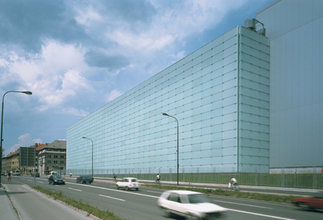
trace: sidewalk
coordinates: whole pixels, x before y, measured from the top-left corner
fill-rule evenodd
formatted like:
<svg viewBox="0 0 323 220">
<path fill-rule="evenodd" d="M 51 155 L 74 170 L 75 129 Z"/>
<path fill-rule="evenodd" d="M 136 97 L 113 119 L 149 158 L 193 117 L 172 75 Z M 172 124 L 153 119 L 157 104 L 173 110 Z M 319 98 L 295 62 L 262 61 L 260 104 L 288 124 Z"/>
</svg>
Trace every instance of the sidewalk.
<svg viewBox="0 0 323 220">
<path fill-rule="evenodd" d="M 0 219 L 7 220 L 5 219 L 16 220 L 44 220 L 42 219 L 51 220 L 63 219 L 76 220 L 92 220 L 92 218 L 86 216 L 88 213 L 82 213 L 75 210 L 61 203 L 46 196 L 41 193 L 36 191 L 28 186 L 20 184 L 13 182 L 1 185 L 5 187 L 0 188 L 0 212 L 1 214 Z M 15 209 L 17 210 L 18 214 L 16 213 Z M 10 200 L 8 197 L 9 194 Z"/>
<path fill-rule="evenodd" d="M 19 218 L 13 207 L 11 202 L 9 198 L 6 193 L 5 189 L 2 186 L 0 189 L 0 207 L 1 219 L 19 220 Z"/>
</svg>

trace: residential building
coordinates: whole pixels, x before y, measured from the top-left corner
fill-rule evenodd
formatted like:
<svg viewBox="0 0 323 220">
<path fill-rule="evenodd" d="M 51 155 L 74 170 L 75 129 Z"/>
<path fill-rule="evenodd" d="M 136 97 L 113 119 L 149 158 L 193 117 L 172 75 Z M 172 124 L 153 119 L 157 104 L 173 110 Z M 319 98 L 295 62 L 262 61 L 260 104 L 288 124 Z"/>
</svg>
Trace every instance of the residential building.
<svg viewBox="0 0 323 220">
<path fill-rule="evenodd" d="M 51 172 L 49 171 L 58 170 L 65 170 L 66 168 L 66 141 L 64 140 L 55 140 L 55 141 L 49 144 L 48 144 L 41 149 L 39 150 L 37 158 L 38 168 L 40 175 L 47 175 Z"/>
<path fill-rule="evenodd" d="M 13 152 L 6 156 L 2 158 L 2 172 L 12 171 L 15 170 L 19 170 L 19 150 L 18 150 L 14 152 Z"/>
</svg>

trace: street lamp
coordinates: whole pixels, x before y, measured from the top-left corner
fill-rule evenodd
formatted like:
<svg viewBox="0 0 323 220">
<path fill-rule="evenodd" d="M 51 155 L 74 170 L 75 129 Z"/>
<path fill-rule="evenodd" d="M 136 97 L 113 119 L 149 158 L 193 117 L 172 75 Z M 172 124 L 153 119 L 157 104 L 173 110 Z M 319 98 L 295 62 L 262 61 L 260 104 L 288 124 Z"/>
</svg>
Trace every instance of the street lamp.
<svg viewBox="0 0 323 220">
<path fill-rule="evenodd" d="M 4 99 L 6 94 L 12 92 L 19 93 L 23 93 L 28 95 L 32 95 L 32 92 L 28 91 L 8 91 L 3 95 L 2 102 L 2 106 L 1 123 L 1 134 L 0 149 L 1 153 L 0 162 L 0 170 L 2 173 L 2 143 L 4 139 L 3 138 L 3 122 L 4 106 Z M 1 186 L 1 174 L 0 176 L 0 188 Z"/>
<path fill-rule="evenodd" d="M 92 139 L 86 137 L 82 137 L 82 138 L 90 140 L 92 143 L 92 179 L 93 177 L 93 143 Z"/>
<path fill-rule="evenodd" d="M 173 116 L 169 115 L 166 113 L 162 113 L 162 115 L 170 117 L 175 119 L 177 123 L 177 185 L 179 185 L 179 123 L 177 119 Z"/>
</svg>

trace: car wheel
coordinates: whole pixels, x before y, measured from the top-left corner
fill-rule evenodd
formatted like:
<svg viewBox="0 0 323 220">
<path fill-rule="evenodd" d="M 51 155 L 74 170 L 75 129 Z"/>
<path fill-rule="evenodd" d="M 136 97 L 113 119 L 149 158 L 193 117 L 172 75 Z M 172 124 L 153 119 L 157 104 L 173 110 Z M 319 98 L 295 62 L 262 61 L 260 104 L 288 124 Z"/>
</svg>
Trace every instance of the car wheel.
<svg viewBox="0 0 323 220">
<path fill-rule="evenodd" d="M 309 205 L 306 203 L 298 203 L 298 206 L 300 209 L 305 211 L 306 210 L 310 210 L 311 209 Z"/>
<path fill-rule="evenodd" d="M 77 183 L 78 183 L 77 179 L 76 182 Z"/>
<path fill-rule="evenodd" d="M 167 209 L 163 208 L 161 208 L 161 215 L 168 218 L 169 216 L 170 218 L 170 213 Z"/>
<path fill-rule="evenodd" d="M 193 215 L 194 214 L 189 214 L 187 218 L 186 216 L 186 220 L 199 220 L 202 219 L 198 217 Z"/>
<path fill-rule="evenodd" d="M 136 188 L 136 192 L 137 191 L 140 189 Z"/>
<path fill-rule="evenodd" d="M 129 189 L 127 186 L 126 188 L 127 192 Z"/>
<path fill-rule="evenodd" d="M 88 183 L 91 184 L 91 182 Z"/>
</svg>

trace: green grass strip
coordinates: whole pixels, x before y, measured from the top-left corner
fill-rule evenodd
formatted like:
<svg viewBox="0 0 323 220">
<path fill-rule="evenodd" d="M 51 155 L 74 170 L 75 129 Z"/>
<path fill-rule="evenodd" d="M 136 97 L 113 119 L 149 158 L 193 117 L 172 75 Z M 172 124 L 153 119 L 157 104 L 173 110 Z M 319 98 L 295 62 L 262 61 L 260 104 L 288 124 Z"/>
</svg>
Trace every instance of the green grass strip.
<svg viewBox="0 0 323 220">
<path fill-rule="evenodd" d="M 35 186 L 37 187 L 31 187 L 34 189 L 50 196 L 55 200 L 59 200 L 78 209 L 82 210 L 88 213 L 87 216 L 91 214 L 98 217 L 99 218 L 105 220 L 126 220 L 122 218 L 121 218 L 117 216 L 112 212 L 108 210 L 104 211 L 100 209 L 94 207 L 87 204 L 82 203 L 82 201 L 77 201 L 73 199 L 67 197 L 63 195 L 61 191 L 58 192 L 45 189 L 39 186 Z"/>
<path fill-rule="evenodd" d="M 248 199 L 259 200 L 268 202 L 285 203 L 291 203 L 291 200 L 295 198 L 299 198 L 300 197 L 292 196 L 275 195 L 269 194 L 256 193 L 244 192 L 227 190 L 219 189 L 209 189 L 194 187 L 183 187 L 179 186 L 163 185 L 155 185 L 143 184 L 142 186 L 167 190 L 187 190 L 199 192 L 209 195 L 223 196 L 227 196 L 235 198 Z"/>
</svg>

